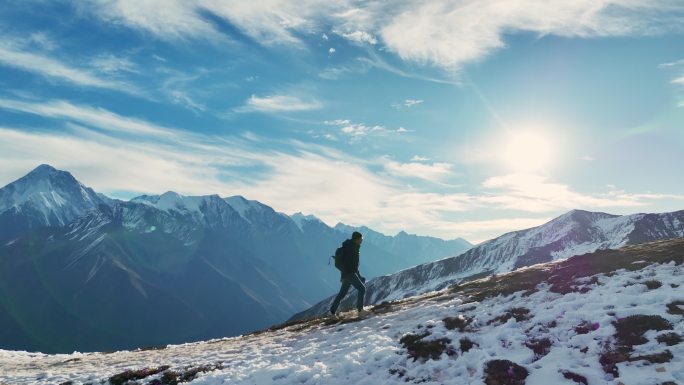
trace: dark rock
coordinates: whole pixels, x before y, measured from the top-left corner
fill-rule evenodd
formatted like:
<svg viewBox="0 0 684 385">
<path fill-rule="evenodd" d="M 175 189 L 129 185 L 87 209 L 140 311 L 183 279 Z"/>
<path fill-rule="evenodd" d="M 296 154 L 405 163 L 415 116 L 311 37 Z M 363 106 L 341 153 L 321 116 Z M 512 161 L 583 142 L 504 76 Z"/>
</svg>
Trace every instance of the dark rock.
<svg viewBox="0 0 684 385">
<path fill-rule="evenodd" d="M 645 360 L 652 363 L 666 363 L 671 361 L 673 357 L 672 353 L 668 350 L 664 350 L 666 351 L 660 353 L 648 355 L 638 356 L 629 357 L 629 361 L 634 361 Z"/>
<path fill-rule="evenodd" d="M 577 326 L 574 329 L 577 334 L 586 334 L 599 328 L 599 324 L 597 323 L 593 323 L 588 321 L 584 321 L 584 322 Z"/>
<path fill-rule="evenodd" d="M 488 321 L 487 325 L 497 322 L 502 323 L 500 324 L 506 323 L 509 319 L 514 318 L 518 322 L 519 322 L 531 319 L 530 310 L 525 308 L 513 308 L 507 310 L 501 315 L 489 321 Z"/>
<path fill-rule="evenodd" d="M 146 368 L 135 370 L 127 370 L 121 373 L 114 375 L 109 378 L 109 382 L 113 385 L 122 385 L 127 383 L 127 382 L 145 378 L 167 370 L 171 366 L 161 366 L 156 368 Z"/>
<path fill-rule="evenodd" d="M 645 284 L 649 290 L 652 290 L 660 288 L 662 285 L 663 284 L 659 281 L 654 280 L 651 280 L 643 282 L 644 286 Z"/>
<path fill-rule="evenodd" d="M 473 322 L 473 318 L 465 317 L 461 315 L 455 317 L 448 317 L 443 320 L 445 326 L 448 330 L 452 330 L 458 328 L 460 332 L 463 332 L 466 328 L 469 325 Z"/>
<path fill-rule="evenodd" d="M 680 343 L 682 340 L 681 336 L 679 334 L 674 332 L 664 334 L 660 335 L 656 338 L 659 343 L 664 343 L 668 346 L 672 346 Z"/>
<path fill-rule="evenodd" d="M 464 338 L 460 340 L 460 349 L 462 353 L 468 352 L 474 345 L 479 345 L 466 338 Z"/>
<path fill-rule="evenodd" d="M 646 331 L 651 330 L 661 331 L 662 330 L 671 330 L 672 326 L 670 322 L 658 315 L 634 315 L 619 320 L 612 323 L 616 330 L 615 336 L 621 345 L 626 346 L 640 345 L 645 343 L 648 341 L 642 336 Z"/>
<path fill-rule="evenodd" d="M 674 301 L 667 305 L 668 311 L 669 314 L 678 315 L 684 315 L 684 301 Z"/>
<path fill-rule="evenodd" d="M 525 345 L 532 350 L 535 354 L 535 361 L 543 357 L 549 353 L 552 345 L 552 342 L 547 338 L 543 338 L 541 339 L 532 339 L 526 342 Z"/>
<path fill-rule="evenodd" d="M 486 385 L 524 385 L 526 377 L 529 375 L 527 369 L 519 365 L 508 360 L 491 360 L 486 363 L 484 371 L 484 381 Z"/>
<path fill-rule="evenodd" d="M 400 343 L 407 349 L 408 355 L 414 359 L 414 361 L 421 359 L 429 359 L 438 360 L 443 352 L 450 356 L 455 354 L 455 351 L 449 347 L 451 340 L 447 338 L 442 338 L 434 340 L 424 340 L 424 338 L 430 335 L 427 331 L 419 335 L 413 334 L 407 334 L 400 339 Z"/>
<path fill-rule="evenodd" d="M 573 381 L 576 383 L 580 383 L 586 385 L 588 385 L 587 378 L 583 376 L 573 372 L 569 371 L 563 371 L 562 373 L 565 378 Z"/>
</svg>

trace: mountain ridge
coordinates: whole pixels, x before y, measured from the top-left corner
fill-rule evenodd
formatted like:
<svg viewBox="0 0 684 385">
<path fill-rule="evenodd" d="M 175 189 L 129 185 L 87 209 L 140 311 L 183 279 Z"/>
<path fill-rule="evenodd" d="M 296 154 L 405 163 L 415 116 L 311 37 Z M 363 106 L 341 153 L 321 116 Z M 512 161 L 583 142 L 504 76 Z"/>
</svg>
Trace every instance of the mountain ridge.
<svg viewBox="0 0 684 385">
<path fill-rule="evenodd" d="M 494 239 L 481 243 L 457 256 L 443 259 L 406 269 L 396 273 L 375 278 L 367 283 L 367 303 L 374 304 L 440 289 L 473 277 L 483 276 L 511 271 L 518 268 L 565 258 L 598 250 L 619 248 L 625 245 L 670 238 L 684 237 L 684 210 L 669 213 L 653 214 L 635 214 L 622 216 L 579 210 L 572 210 L 542 225 L 528 229 L 506 233 Z M 306 311 L 294 315 L 291 319 L 299 319 L 325 313 L 333 297 L 328 297 Z M 353 299 L 351 293 L 342 302 L 343 309 L 352 307 Z"/>
<path fill-rule="evenodd" d="M 64 225 L 29 228 L 19 234 L 8 235 L 12 223 L 0 228 L 0 233 L 7 241 L 0 243 L 0 279 L 6 283 L 0 290 L 0 317 L 14 332 L 1 342 L 6 347 L 51 351 L 94 350 L 130 347 L 239 334 L 283 320 L 320 299 L 321 294 L 336 291 L 340 274 L 329 264 L 329 255 L 348 235 L 311 218 L 296 221 L 264 204 L 238 196 L 223 198 L 217 195 L 184 196 L 171 190 L 159 195 L 141 195 L 128 201 L 110 200 L 94 202 L 87 210 Z M 392 271 L 399 266 L 414 266 L 417 257 L 395 253 L 369 242 L 363 269 L 371 277 Z M 146 327 L 114 322 L 118 311 L 139 312 L 144 319 L 155 320 L 155 314 L 163 314 L 169 324 L 162 327 L 155 321 L 144 323 Z M 53 332 L 40 334 L 37 343 L 9 317 Z M 49 313 L 62 330 L 58 333 L 52 326 L 41 324 L 38 310 Z M 96 325 L 82 322 L 90 311 L 103 315 Z M 35 283 L 23 291 L 16 291 L 22 281 Z M 54 173 L 58 171 L 42 166 L 32 177 L 43 172 Z M 463 245 L 450 246 L 454 255 L 463 250 Z M 70 177 L 70 185 L 80 189 L 81 183 Z M 86 340 L 80 337 L 79 329 L 90 337 Z M 2 188 L 2 192 L 15 187 L 11 184 Z M 177 282 L 182 282 L 183 291 L 179 291 Z"/>
</svg>

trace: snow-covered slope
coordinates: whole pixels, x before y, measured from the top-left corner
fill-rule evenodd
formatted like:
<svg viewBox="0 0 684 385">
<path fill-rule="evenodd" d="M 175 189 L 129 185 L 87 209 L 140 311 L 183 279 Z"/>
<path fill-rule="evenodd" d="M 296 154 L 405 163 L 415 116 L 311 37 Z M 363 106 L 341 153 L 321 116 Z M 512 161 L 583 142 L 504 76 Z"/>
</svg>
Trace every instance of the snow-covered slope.
<svg viewBox="0 0 684 385">
<path fill-rule="evenodd" d="M 0 241 L 9 239 L 27 230 L 49 226 L 63 226 L 86 213 L 101 204 L 111 204 L 112 200 L 96 193 L 76 180 L 70 173 L 58 170 L 44 163 L 23 177 L 7 185 L 0 189 Z"/>
<path fill-rule="evenodd" d="M 367 283 L 367 303 L 376 304 L 388 300 L 397 299 L 442 288 L 468 278 L 511 271 L 516 268 L 565 258 L 599 250 L 617 248 L 624 245 L 661 239 L 684 237 L 684 210 L 670 213 L 658 214 L 638 214 L 621 216 L 578 210 L 573 210 L 543 225 L 534 228 L 508 233 L 479 245 L 458 256 L 444 259 L 407 269 L 391 275 L 375 278 Z M 333 297 L 329 297 L 304 312 L 298 314 L 293 318 L 304 318 L 326 312 Z M 341 305 L 351 308 L 354 293 L 350 293 Z"/>
<path fill-rule="evenodd" d="M 628 385 L 674 384 L 684 382 L 684 286 L 681 281 L 684 258 L 684 238 L 605 251 L 527 268 L 404 300 L 373 307 L 368 318 L 360 320 L 349 318 L 339 321 L 319 319 L 287 324 L 249 335 L 190 344 L 165 346 L 135 351 L 53 355 L 0 350 L 0 384 L 53 384 L 120 383 L 129 378 L 140 384 L 168 384 L 181 379 L 192 385 L 341 384 L 498 384 L 537 385 L 581 383 L 585 384 Z"/>
</svg>

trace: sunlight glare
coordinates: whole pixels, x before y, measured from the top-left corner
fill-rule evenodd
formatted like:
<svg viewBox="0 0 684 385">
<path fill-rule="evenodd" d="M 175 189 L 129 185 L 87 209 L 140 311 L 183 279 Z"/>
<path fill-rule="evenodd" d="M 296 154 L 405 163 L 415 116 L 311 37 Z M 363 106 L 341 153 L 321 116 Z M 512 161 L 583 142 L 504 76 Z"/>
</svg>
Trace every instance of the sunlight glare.
<svg viewBox="0 0 684 385">
<path fill-rule="evenodd" d="M 552 148 L 551 142 L 541 134 L 530 132 L 513 132 L 507 139 L 500 154 L 501 160 L 506 166 L 518 171 L 537 171 L 546 168 L 549 164 L 551 160 Z"/>
</svg>

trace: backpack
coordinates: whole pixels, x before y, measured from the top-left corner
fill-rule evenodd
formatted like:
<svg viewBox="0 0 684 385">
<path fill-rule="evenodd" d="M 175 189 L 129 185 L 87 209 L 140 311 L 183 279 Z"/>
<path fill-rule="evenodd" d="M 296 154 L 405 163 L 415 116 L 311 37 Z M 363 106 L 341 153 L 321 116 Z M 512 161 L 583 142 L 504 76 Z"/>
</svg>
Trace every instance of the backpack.
<svg viewBox="0 0 684 385">
<path fill-rule="evenodd" d="M 334 256 L 332 256 L 335 262 L 335 266 L 338 270 L 342 271 L 344 266 L 343 263 L 344 251 L 342 246 L 338 248 L 337 248 Z"/>
</svg>

